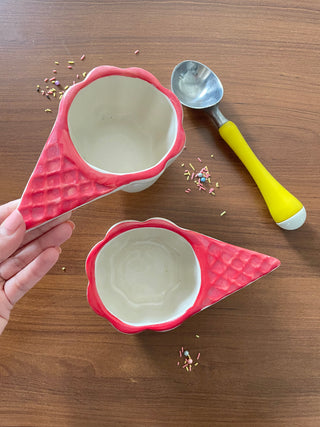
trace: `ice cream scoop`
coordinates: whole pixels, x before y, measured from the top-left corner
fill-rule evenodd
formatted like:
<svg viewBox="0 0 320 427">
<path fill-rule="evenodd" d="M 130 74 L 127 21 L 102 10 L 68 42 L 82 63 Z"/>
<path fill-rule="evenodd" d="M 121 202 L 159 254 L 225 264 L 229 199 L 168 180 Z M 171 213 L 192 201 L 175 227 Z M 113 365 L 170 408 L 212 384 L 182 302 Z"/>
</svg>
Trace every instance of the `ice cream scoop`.
<svg viewBox="0 0 320 427">
<path fill-rule="evenodd" d="M 190 60 L 186 60 L 177 65 L 174 69 L 172 74 L 171 83 L 172 90 L 177 96 L 182 104 L 190 108 L 197 109 L 203 109 L 211 116 L 218 127 L 220 135 L 240 159 L 247 169 L 256 183 L 266 203 L 270 213 L 277 225 L 286 230 L 293 230 L 298 228 L 303 225 L 306 219 L 306 211 L 302 203 L 279 183 L 262 164 L 251 149 L 235 124 L 224 117 L 220 110 L 218 105 L 223 96 L 223 87 L 219 79 L 212 70 L 205 65 L 199 62 Z"/>
</svg>

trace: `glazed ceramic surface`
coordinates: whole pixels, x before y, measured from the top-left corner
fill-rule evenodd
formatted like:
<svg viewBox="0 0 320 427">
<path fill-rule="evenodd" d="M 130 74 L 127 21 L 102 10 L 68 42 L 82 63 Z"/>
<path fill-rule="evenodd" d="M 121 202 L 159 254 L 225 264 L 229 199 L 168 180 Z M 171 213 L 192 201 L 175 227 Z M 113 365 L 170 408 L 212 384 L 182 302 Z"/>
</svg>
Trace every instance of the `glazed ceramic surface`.
<svg viewBox="0 0 320 427">
<path fill-rule="evenodd" d="M 273 270 L 280 265 L 279 259 L 238 247 L 180 227 L 168 220 L 160 218 L 153 218 L 144 222 L 132 221 L 125 221 L 117 224 L 108 231 L 104 239 L 93 248 L 87 258 L 86 268 L 89 281 L 88 290 L 88 301 L 97 314 L 107 318 L 121 332 L 134 333 L 149 329 L 163 331 L 171 329 L 179 325 L 190 316 L 215 303 Z"/>
<path fill-rule="evenodd" d="M 152 185 L 181 152 L 185 142 L 185 136 L 182 125 L 182 111 L 180 103 L 173 93 L 162 86 L 154 76 L 145 70 L 137 68 L 122 69 L 110 66 L 102 66 L 96 68 L 89 73 L 85 80 L 70 87 L 61 100 L 56 121 L 39 159 L 23 194 L 19 208 L 25 220 L 28 229 L 35 227 L 97 198 L 121 189 L 130 192 L 140 191 Z"/>
</svg>

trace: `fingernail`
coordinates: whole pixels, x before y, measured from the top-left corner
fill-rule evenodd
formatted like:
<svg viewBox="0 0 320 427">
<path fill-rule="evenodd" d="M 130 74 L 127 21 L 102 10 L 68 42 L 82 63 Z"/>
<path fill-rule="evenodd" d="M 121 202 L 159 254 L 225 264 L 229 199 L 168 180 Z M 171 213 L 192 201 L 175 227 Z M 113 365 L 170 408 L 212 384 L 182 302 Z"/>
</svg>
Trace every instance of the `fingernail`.
<svg viewBox="0 0 320 427">
<path fill-rule="evenodd" d="M 62 251 L 61 247 L 58 247 L 56 248 L 58 251 L 60 255 Z"/>
<path fill-rule="evenodd" d="M 5 234 L 10 235 L 14 234 L 17 230 L 24 222 L 23 223 L 23 218 L 20 212 L 16 209 L 9 215 L 1 225 L 1 229 L 4 230 Z"/>
<path fill-rule="evenodd" d="M 73 231 L 75 228 L 75 223 L 72 221 L 67 221 L 71 226 Z"/>
</svg>

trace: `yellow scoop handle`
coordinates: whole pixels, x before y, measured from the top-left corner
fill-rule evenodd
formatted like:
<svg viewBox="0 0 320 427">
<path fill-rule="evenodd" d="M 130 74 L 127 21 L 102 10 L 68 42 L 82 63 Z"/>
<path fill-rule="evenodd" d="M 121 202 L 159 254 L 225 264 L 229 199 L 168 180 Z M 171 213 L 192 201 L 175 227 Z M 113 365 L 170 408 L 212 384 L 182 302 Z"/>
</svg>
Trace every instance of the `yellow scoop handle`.
<svg viewBox="0 0 320 427">
<path fill-rule="evenodd" d="M 219 132 L 221 136 L 243 163 L 256 183 L 267 205 L 271 215 L 275 222 L 282 228 L 289 230 L 293 230 L 302 226 L 306 218 L 306 212 L 302 203 L 282 186 L 268 171 L 262 164 L 253 152 L 247 143 L 236 125 L 232 121 L 228 121 L 219 128 Z"/>
</svg>

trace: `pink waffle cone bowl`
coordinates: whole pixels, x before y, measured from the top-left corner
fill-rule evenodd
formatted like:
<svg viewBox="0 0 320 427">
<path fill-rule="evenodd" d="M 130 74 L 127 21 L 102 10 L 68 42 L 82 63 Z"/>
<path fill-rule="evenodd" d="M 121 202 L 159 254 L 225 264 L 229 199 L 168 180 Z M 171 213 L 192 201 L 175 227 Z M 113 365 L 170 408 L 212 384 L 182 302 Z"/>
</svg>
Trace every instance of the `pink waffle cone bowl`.
<svg viewBox="0 0 320 427">
<path fill-rule="evenodd" d="M 87 291 L 88 302 L 95 312 L 109 320 L 114 327 L 125 333 L 137 333 L 145 330 L 164 331 L 170 330 L 178 326 L 189 317 L 225 298 L 272 271 L 280 265 L 280 261 L 276 258 L 226 243 L 196 232 L 182 228 L 164 218 L 153 218 L 143 222 L 135 221 L 124 221 L 113 226 L 107 233 L 104 239 L 95 245 L 87 257 L 86 268 L 89 283 Z"/>
<path fill-rule="evenodd" d="M 182 110 L 180 102 L 171 91 L 163 87 L 157 79 L 148 71 L 138 68 L 123 69 L 111 66 L 101 66 L 92 70 L 87 76 L 85 80 L 74 85 L 68 89 L 61 100 L 57 117 L 53 128 L 23 193 L 19 208 L 28 229 L 36 227 L 80 206 L 118 190 L 131 192 L 140 191 L 152 185 L 181 152 L 185 142 L 185 135 L 182 125 Z"/>
</svg>

